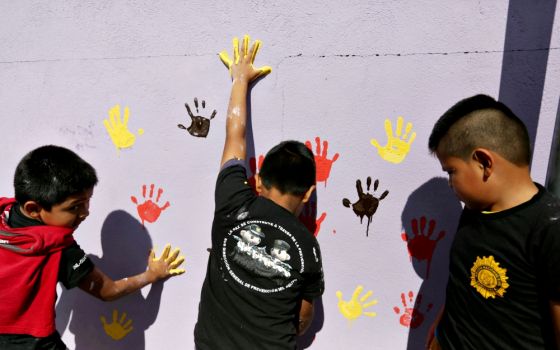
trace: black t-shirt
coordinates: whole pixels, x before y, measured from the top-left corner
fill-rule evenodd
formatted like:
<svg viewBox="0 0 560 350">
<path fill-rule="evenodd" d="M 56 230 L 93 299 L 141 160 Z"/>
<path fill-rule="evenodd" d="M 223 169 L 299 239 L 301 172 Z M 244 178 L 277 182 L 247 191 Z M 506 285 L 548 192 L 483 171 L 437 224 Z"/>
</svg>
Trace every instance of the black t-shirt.
<svg viewBox="0 0 560 350">
<path fill-rule="evenodd" d="M 202 288 L 198 319 L 195 329 L 195 341 L 197 349 L 294 349 L 300 304 L 302 299 L 311 301 L 323 293 L 324 287 L 321 258 L 318 241 L 292 213 L 268 199 L 256 196 L 248 184 L 244 167 L 237 162 L 229 161 L 218 175 L 215 196 L 215 212 L 212 230 L 212 245 L 206 277 Z"/>
<path fill-rule="evenodd" d="M 550 312 L 549 300 L 560 300 L 560 202 L 539 185 L 539 193 L 529 201 L 511 209 L 495 213 L 482 213 L 464 209 L 450 254 L 450 273 L 446 295 L 445 313 L 437 329 L 437 337 L 444 349 L 556 349 Z"/>
<path fill-rule="evenodd" d="M 58 280 L 68 289 L 78 286 L 81 280 L 93 270 L 94 264 L 75 241 L 73 244 L 62 251 L 58 277 Z M 66 349 L 57 331 L 53 334 L 44 338 L 37 338 L 29 335 L 11 334 L 0 334 L 0 349 L 15 350 L 51 350 Z M 8 219 L 8 225 L 13 228 L 42 225 L 42 223 L 25 216 L 20 212 L 19 205 L 15 204 L 11 209 Z"/>
</svg>

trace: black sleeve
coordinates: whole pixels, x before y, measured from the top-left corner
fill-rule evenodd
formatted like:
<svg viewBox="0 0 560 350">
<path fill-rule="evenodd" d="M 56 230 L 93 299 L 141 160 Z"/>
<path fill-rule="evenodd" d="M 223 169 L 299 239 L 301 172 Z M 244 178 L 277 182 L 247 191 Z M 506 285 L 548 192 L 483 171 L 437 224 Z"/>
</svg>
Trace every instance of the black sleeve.
<svg viewBox="0 0 560 350">
<path fill-rule="evenodd" d="M 560 224 L 560 220 L 553 220 L 541 233 L 541 240 L 540 249 L 537 254 L 542 279 L 545 285 L 547 296 L 550 300 L 560 301 Z"/>
<path fill-rule="evenodd" d="M 307 259 L 310 269 L 306 272 L 304 274 L 303 299 L 310 301 L 322 295 L 325 287 L 324 282 L 324 278 L 322 264 L 322 259 L 320 249 L 318 244 L 315 239 L 310 255 Z"/>
<path fill-rule="evenodd" d="M 94 266 L 93 262 L 88 258 L 86 254 L 77 243 L 75 243 L 62 251 L 58 280 L 68 289 L 76 287 L 81 281 L 85 277 L 93 270 Z"/>
<path fill-rule="evenodd" d="M 239 160 L 230 160 L 224 164 L 217 178 L 215 193 L 215 212 L 228 213 L 238 208 L 248 201 L 256 196 L 249 184 L 248 181 L 243 161 Z"/>
</svg>

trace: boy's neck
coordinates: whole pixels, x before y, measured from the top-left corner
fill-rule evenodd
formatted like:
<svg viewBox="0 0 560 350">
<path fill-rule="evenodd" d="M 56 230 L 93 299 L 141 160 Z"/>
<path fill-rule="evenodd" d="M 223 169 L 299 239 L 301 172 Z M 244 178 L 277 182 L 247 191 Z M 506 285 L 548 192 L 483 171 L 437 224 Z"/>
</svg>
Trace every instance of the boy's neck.
<svg viewBox="0 0 560 350">
<path fill-rule="evenodd" d="M 539 190 L 530 176 L 529 167 L 525 168 L 509 169 L 510 170 L 504 179 L 507 179 L 501 183 L 498 188 L 499 194 L 498 199 L 489 209 L 490 211 L 495 212 L 510 209 L 529 201 L 537 194 Z"/>
<path fill-rule="evenodd" d="M 260 196 L 268 199 L 287 210 L 291 213 L 297 216 L 297 214 L 302 206 L 302 197 L 289 194 L 284 194 L 275 188 L 273 187 L 270 189 L 264 189 L 260 192 Z"/>
</svg>

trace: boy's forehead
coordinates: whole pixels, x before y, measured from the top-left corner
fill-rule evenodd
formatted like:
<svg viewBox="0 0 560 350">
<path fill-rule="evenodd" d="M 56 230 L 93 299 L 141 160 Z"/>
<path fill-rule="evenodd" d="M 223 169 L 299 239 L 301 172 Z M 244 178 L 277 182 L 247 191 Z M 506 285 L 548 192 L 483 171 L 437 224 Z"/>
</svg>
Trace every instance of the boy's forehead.
<svg viewBox="0 0 560 350">
<path fill-rule="evenodd" d="M 68 196 L 64 202 L 74 202 L 78 201 L 87 200 L 91 198 L 93 194 L 93 188 L 90 188 L 84 191 Z"/>
</svg>

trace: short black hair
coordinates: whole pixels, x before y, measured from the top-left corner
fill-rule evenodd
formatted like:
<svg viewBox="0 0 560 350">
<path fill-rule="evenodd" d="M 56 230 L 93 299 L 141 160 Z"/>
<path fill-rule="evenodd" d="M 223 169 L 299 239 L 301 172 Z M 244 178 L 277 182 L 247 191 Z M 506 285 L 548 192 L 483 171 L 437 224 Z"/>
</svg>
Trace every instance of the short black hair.
<svg viewBox="0 0 560 350">
<path fill-rule="evenodd" d="M 302 142 L 290 140 L 284 141 L 272 148 L 266 155 L 260 169 L 259 175 L 264 186 L 268 189 L 273 187 L 279 190 L 282 194 L 303 195 L 315 184 L 316 176 L 316 171 L 313 153 Z"/>
<path fill-rule="evenodd" d="M 22 205 L 29 200 L 35 201 L 45 209 L 50 211 L 52 206 L 63 202 L 71 195 L 77 194 L 94 187 L 98 181 L 95 169 L 88 163 L 72 151 L 63 147 L 51 145 L 46 145 L 33 150 L 23 157 L 16 168 L 14 178 L 15 200 Z"/>
<path fill-rule="evenodd" d="M 429 148 L 432 153 L 440 153 L 447 156 L 454 156 L 465 160 L 469 158 L 473 150 L 479 147 L 486 148 L 495 152 L 516 165 L 529 165 L 531 156 L 530 143 L 528 132 L 524 123 L 504 104 L 487 95 L 480 94 L 459 101 L 442 115 L 436 123 L 429 138 Z"/>
</svg>

